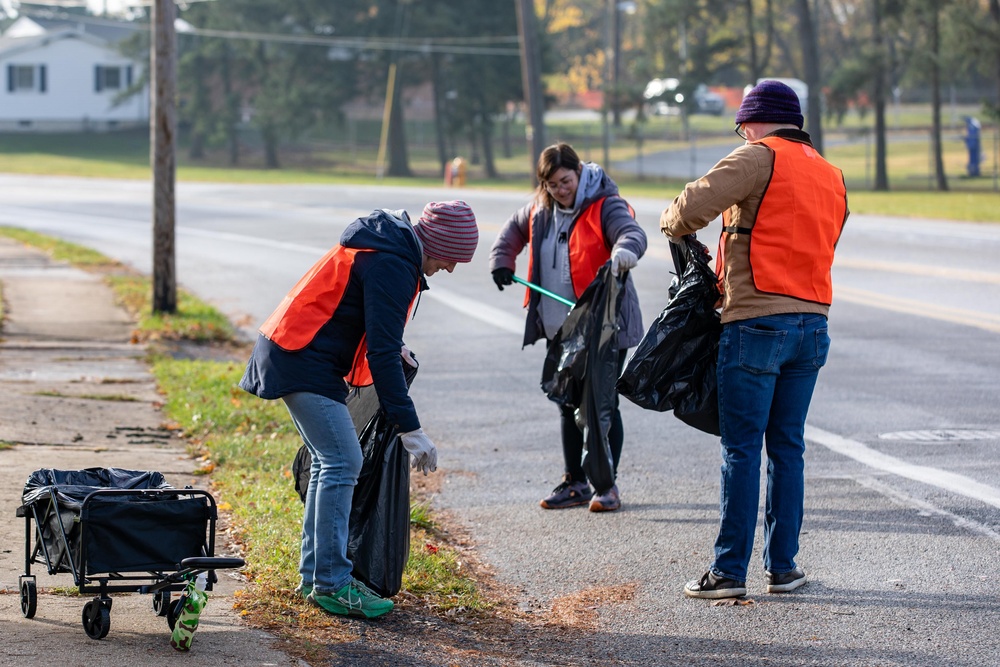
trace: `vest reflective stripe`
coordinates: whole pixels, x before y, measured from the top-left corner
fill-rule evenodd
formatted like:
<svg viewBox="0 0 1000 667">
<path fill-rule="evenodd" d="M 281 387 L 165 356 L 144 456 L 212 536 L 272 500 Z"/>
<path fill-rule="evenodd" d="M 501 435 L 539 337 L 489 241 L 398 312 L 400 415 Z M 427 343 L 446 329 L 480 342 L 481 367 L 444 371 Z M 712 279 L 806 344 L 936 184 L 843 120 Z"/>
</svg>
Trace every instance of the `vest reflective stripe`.
<svg viewBox="0 0 1000 667">
<path fill-rule="evenodd" d="M 761 292 L 785 295 L 808 301 L 829 305 L 833 295 L 831 273 L 835 246 L 844 225 L 847 210 L 846 191 L 841 171 L 827 162 L 810 145 L 768 136 L 759 142 L 769 147 L 774 153 L 773 172 L 750 233 L 749 258 L 754 285 Z M 730 228 L 730 216 L 723 215 L 723 225 Z M 741 229 L 723 233 L 747 233 Z M 723 259 L 717 265 L 717 272 L 723 264 Z M 725 245 L 720 238 L 720 248 Z"/>
<path fill-rule="evenodd" d="M 570 273 L 575 296 L 578 299 L 596 276 L 598 271 L 610 257 L 610 251 L 605 243 L 602 224 L 603 203 L 607 197 L 602 197 L 591 204 L 579 215 L 572 227 L 568 243 Z M 532 206 L 529 218 L 529 248 L 528 281 L 538 283 L 533 277 L 533 263 L 532 232 L 536 207 Z M 526 288 L 524 306 L 528 304 L 531 293 L 530 288 Z M 629 211 L 634 216 L 633 208 L 629 206 Z"/>
</svg>

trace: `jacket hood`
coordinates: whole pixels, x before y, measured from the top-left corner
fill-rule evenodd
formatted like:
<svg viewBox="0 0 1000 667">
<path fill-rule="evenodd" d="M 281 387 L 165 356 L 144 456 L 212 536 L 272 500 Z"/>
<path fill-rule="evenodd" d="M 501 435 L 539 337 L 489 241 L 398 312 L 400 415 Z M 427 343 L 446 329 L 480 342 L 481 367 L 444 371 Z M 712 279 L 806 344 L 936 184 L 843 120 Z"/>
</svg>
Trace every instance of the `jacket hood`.
<svg viewBox="0 0 1000 667">
<path fill-rule="evenodd" d="M 422 265 L 422 252 L 419 242 L 405 210 L 391 211 L 379 209 L 365 217 L 359 218 L 350 223 L 340 238 L 340 244 L 346 248 L 366 249 L 395 254 L 412 263 L 419 272 Z"/>
<path fill-rule="evenodd" d="M 597 199 L 618 194 L 618 186 L 604 171 L 600 166 L 593 162 L 583 163 L 581 172 L 574 210 L 581 210 L 583 206 Z"/>
</svg>

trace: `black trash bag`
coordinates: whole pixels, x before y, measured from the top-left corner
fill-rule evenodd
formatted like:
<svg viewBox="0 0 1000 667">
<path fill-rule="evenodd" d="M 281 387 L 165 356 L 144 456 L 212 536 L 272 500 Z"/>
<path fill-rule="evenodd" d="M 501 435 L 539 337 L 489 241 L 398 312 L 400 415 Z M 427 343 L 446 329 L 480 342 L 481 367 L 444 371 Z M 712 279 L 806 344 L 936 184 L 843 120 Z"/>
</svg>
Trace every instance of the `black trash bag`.
<svg viewBox="0 0 1000 667">
<path fill-rule="evenodd" d="M 615 472 L 608 436 L 616 405 L 615 385 L 618 377 L 618 323 L 623 293 L 623 279 L 611 273 L 610 262 L 607 262 L 584 292 L 549 345 L 543 368 L 541 385 L 548 397 L 561 406 L 576 408 L 575 419 L 584 434 L 584 450 L 582 466 L 591 484 L 602 494 L 615 484 Z"/>
<path fill-rule="evenodd" d="M 363 455 L 363 464 L 353 496 L 349 525 L 348 557 L 353 563 L 353 576 L 382 597 L 391 597 L 400 591 L 403 573 L 409 554 L 409 455 L 399 440 L 397 429 L 389 423 L 386 413 L 381 408 L 374 386 L 352 388 L 346 402 L 357 432 Z M 311 472 L 311 456 L 304 444 L 298 451 L 293 464 L 295 488 L 304 503 Z M 418 369 L 404 363 L 403 367 L 408 387 L 412 382 Z"/>
<path fill-rule="evenodd" d="M 50 497 L 50 490 L 55 492 L 57 501 L 61 507 L 79 510 L 85 498 L 96 489 L 104 488 L 113 489 L 154 489 L 171 488 L 161 473 L 153 471 L 138 471 L 115 468 L 103 468 L 96 467 L 78 470 L 39 469 L 31 473 L 27 479 L 22 494 L 22 505 L 28 506 L 40 499 L 47 502 Z"/>
<path fill-rule="evenodd" d="M 617 384 L 619 393 L 643 408 L 659 411 L 673 411 L 677 418 L 696 429 L 715 435 L 720 435 L 716 370 L 721 326 L 720 316 L 715 307 L 719 297 L 716 273 L 708 263 L 711 258 L 707 248 L 691 234 L 683 237 L 683 244 L 670 244 L 679 281 L 670 290 L 671 296 L 665 308 L 649 328 L 625 366 Z"/>
</svg>

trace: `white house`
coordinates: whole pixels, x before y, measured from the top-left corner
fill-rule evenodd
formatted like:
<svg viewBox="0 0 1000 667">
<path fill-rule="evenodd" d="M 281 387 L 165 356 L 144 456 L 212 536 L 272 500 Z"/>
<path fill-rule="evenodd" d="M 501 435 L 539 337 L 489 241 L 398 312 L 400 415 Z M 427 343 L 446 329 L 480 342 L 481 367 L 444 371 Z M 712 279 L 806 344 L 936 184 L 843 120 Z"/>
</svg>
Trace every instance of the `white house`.
<svg viewBox="0 0 1000 667">
<path fill-rule="evenodd" d="M 0 37 L 0 131 L 100 131 L 149 125 L 149 94 L 147 89 L 116 104 L 116 97 L 136 81 L 144 64 L 128 59 L 115 46 L 137 28 L 107 21 L 74 23 L 72 19 L 47 19 L 21 15 Z"/>
</svg>

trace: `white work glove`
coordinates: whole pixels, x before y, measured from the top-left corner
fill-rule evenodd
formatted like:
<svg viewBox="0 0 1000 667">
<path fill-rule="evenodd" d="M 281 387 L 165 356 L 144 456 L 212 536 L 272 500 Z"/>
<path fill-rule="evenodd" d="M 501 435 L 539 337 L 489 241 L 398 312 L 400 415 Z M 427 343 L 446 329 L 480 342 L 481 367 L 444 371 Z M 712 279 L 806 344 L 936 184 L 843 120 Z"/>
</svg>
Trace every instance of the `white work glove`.
<svg viewBox="0 0 1000 667">
<path fill-rule="evenodd" d="M 623 274 L 636 266 L 638 259 L 636 254 L 622 247 L 614 248 L 611 257 L 611 267 L 612 273 L 619 275 Z"/>
<path fill-rule="evenodd" d="M 418 368 L 418 363 L 412 354 L 411 350 L 407 347 L 404 344 L 401 349 L 401 356 L 404 362 L 410 366 L 414 368 Z"/>
<path fill-rule="evenodd" d="M 435 446 L 428 436 L 423 433 L 422 428 L 398 435 L 405 449 L 412 455 L 411 466 L 414 470 L 420 470 L 425 475 L 436 470 L 437 462 L 437 454 Z"/>
</svg>

